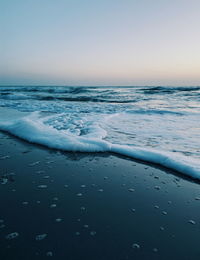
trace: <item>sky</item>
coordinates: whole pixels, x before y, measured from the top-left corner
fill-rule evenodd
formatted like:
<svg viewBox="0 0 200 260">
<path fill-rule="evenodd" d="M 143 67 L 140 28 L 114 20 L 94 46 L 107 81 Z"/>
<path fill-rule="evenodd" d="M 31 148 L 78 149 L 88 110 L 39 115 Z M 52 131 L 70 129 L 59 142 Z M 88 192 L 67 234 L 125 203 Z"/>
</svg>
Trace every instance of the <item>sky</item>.
<svg viewBox="0 0 200 260">
<path fill-rule="evenodd" d="M 0 85 L 117 85 L 200 85 L 200 0 L 194 0 L 0 0 Z"/>
</svg>

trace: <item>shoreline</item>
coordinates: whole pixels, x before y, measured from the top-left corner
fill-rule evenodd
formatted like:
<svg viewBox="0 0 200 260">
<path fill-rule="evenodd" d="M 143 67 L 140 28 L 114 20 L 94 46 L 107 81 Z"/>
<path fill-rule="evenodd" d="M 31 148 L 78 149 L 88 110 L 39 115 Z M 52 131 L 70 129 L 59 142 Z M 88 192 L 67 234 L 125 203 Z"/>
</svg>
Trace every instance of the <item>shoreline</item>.
<svg viewBox="0 0 200 260">
<path fill-rule="evenodd" d="M 50 256 L 54 259 L 104 259 L 108 260 L 127 259 L 199 259 L 200 252 L 198 248 L 199 232 L 200 194 L 198 182 L 167 169 L 147 163 L 111 153 L 72 153 L 50 150 L 39 145 L 30 144 L 15 138 L 0 131 L 0 147 L 1 183 L 4 178 L 5 184 L 0 184 L 1 225 L 0 252 L 1 259 L 45 259 Z M 5 239 L 8 235 L 17 231 L 18 236 L 13 239 Z M 36 240 L 37 235 L 47 234 L 42 240 Z"/>
</svg>

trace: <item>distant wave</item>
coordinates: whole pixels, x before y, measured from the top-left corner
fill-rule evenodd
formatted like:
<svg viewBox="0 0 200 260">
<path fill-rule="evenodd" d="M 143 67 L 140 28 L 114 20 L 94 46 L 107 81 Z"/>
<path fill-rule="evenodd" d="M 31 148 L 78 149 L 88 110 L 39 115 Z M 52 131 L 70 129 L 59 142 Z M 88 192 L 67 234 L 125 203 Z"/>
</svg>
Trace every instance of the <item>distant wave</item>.
<svg viewBox="0 0 200 260">
<path fill-rule="evenodd" d="M 166 94 L 171 94 L 181 92 L 187 92 L 200 91 L 200 86 L 192 87 L 165 87 L 160 86 L 156 87 L 142 88 L 140 90 L 147 94 L 157 94 L 161 93 Z"/>
</svg>

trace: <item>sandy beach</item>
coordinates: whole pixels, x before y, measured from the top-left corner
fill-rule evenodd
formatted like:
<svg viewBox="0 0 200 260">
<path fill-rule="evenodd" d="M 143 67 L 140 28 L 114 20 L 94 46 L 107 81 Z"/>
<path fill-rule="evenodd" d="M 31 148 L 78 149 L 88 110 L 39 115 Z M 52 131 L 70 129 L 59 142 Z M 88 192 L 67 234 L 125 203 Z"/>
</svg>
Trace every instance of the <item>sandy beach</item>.
<svg viewBox="0 0 200 260">
<path fill-rule="evenodd" d="M 50 257 L 54 259 L 94 259 L 116 260 L 134 259 L 199 259 L 200 255 L 199 243 L 200 233 L 200 225 L 199 221 L 200 211 L 200 197 L 199 184 L 189 179 L 185 179 L 173 172 L 112 154 L 100 153 L 92 154 L 78 153 L 63 153 L 27 143 L 1 132 L 0 137 L 0 174 L 1 178 L 0 191 L 0 233 L 0 258 L 5 260 L 30 259 L 45 259 Z"/>
</svg>

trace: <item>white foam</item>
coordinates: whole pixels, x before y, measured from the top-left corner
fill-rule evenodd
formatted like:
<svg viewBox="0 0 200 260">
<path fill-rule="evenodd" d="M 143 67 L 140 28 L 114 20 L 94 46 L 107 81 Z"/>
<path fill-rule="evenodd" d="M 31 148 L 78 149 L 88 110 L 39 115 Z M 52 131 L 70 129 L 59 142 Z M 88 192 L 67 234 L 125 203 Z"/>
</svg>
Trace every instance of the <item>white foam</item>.
<svg viewBox="0 0 200 260">
<path fill-rule="evenodd" d="M 45 124 L 47 118 L 42 117 L 37 111 L 27 115 L 19 112 L 17 118 L 15 111 L 10 110 L 10 115 L 7 120 L 0 118 L 0 129 L 8 132 L 14 135 L 30 142 L 43 145 L 48 147 L 65 151 L 90 152 L 112 152 L 148 162 L 155 163 L 177 171 L 193 178 L 200 179 L 200 163 L 194 158 L 189 157 L 173 152 L 161 151 L 150 148 L 143 148 L 135 146 L 117 144 L 113 144 L 107 141 L 103 140 L 106 132 L 99 127 L 97 121 L 93 125 L 90 123 L 89 132 L 87 128 L 87 134 L 82 136 L 68 131 L 69 130 L 59 130 L 50 125 Z"/>
</svg>

